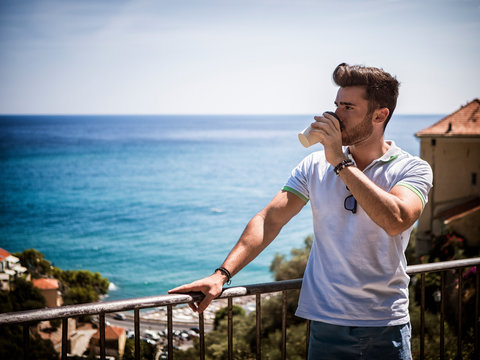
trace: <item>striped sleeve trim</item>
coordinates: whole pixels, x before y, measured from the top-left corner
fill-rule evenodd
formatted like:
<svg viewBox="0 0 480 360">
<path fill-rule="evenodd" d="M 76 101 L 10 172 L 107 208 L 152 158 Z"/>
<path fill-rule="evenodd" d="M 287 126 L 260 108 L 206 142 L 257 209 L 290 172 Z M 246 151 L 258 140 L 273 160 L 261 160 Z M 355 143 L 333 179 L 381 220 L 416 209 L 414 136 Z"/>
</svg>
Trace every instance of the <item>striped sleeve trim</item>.
<svg viewBox="0 0 480 360">
<path fill-rule="evenodd" d="M 305 203 L 308 203 L 309 199 L 302 194 L 298 191 L 288 186 L 284 186 L 282 190 L 290 192 L 296 195 L 302 199 Z"/>
<path fill-rule="evenodd" d="M 414 192 L 417 196 L 421 199 L 423 208 L 425 207 L 426 203 L 426 202 L 423 196 L 416 188 L 409 184 L 402 182 L 400 182 L 396 185 L 405 187 L 407 188 Z"/>
</svg>

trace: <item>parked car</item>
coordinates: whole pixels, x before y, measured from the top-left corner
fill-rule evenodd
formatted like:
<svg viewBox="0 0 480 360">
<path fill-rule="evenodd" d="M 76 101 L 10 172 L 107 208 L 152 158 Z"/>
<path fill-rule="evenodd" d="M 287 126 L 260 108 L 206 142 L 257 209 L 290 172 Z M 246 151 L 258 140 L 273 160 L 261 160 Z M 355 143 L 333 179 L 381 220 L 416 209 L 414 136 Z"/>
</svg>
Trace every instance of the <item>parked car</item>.
<svg viewBox="0 0 480 360">
<path fill-rule="evenodd" d="M 160 337 L 157 332 L 150 330 L 145 330 L 144 333 L 145 338 L 150 339 L 154 341 L 157 341 L 161 338 Z"/>
<path fill-rule="evenodd" d="M 121 313 L 117 313 L 114 315 L 114 319 L 119 320 L 125 320 L 126 318 L 125 314 Z"/>
</svg>

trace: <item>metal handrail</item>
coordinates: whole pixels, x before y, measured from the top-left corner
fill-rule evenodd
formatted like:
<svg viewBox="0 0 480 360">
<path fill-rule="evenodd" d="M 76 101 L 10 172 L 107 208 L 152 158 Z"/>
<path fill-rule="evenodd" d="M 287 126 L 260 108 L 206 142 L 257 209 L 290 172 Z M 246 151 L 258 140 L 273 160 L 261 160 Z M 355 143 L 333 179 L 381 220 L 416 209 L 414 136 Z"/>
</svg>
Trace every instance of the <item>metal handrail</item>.
<svg viewBox="0 0 480 360">
<path fill-rule="evenodd" d="M 201 301 L 205 295 L 198 293 L 191 293 L 189 294 L 171 294 L 75 305 L 70 305 L 56 308 L 40 309 L 0 314 L 0 325 L 17 324 L 24 324 L 24 342 L 28 343 L 28 330 L 29 324 L 44 320 L 62 319 L 63 332 L 62 343 L 62 356 L 66 354 L 66 350 L 68 318 L 89 315 L 99 315 L 99 325 L 101 334 L 101 357 L 104 358 L 104 350 L 105 314 L 115 312 L 134 310 L 135 324 L 135 348 L 136 358 L 140 358 L 139 327 L 140 322 L 139 309 L 167 306 L 168 337 L 169 358 L 172 358 L 172 310 L 175 305 Z M 217 299 L 228 299 L 228 314 L 229 358 L 232 358 L 233 336 L 232 307 L 232 298 L 252 295 L 256 295 L 257 317 L 257 359 L 261 359 L 261 340 L 260 336 L 261 320 L 261 303 L 260 298 L 261 294 L 269 293 L 282 292 L 282 359 L 286 359 L 286 291 L 301 289 L 302 279 L 289 280 L 225 288 Z M 424 358 L 423 340 L 424 334 L 425 288 L 425 273 L 434 272 L 442 272 L 442 284 L 444 284 L 444 271 L 477 266 L 476 284 L 476 308 L 475 315 L 477 319 L 475 327 L 475 350 L 478 354 L 478 322 L 480 257 L 467 259 L 407 266 L 408 275 L 421 274 L 422 295 L 421 316 L 421 352 L 420 357 Z M 204 332 L 204 319 L 202 313 L 199 317 L 200 337 L 200 358 L 203 359 L 205 355 Z M 459 328 L 458 353 L 461 354 L 461 330 Z M 460 290 L 462 285 L 462 270 L 458 271 L 459 286 Z M 461 292 L 459 290 L 459 312 L 461 312 Z M 307 322 L 307 335 L 309 331 L 309 322 Z M 444 296 L 442 296 L 442 309 L 443 307 Z M 442 295 L 445 287 L 442 285 Z"/>
<path fill-rule="evenodd" d="M 149 308 L 161 306 L 185 304 L 195 301 L 195 302 L 203 300 L 203 294 L 199 293 L 193 293 L 189 294 L 173 294 L 143 297 L 120 300 L 116 300 L 84 304 L 61 306 L 63 307 L 39 309 L 0 314 L 0 324 L 7 324 L 31 322 L 97 314 Z M 223 299 L 231 297 L 238 297 L 258 294 L 300 289 L 302 283 L 302 279 L 295 279 L 280 281 L 225 288 L 218 299 Z M 466 267 L 480 265 L 480 257 L 468 259 L 413 265 L 407 266 L 407 273 L 411 275 L 428 272 L 434 272 L 455 269 L 461 267 Z"/>
<path fill-rule="evenodd" d="M 410 275 L 423 273 L 430 272 L 436 272 L 440 271 L 451 270 L 464 267 L 469 267 L 473 266 L 480 265 L 480 257 L 476 257 L 474 258 L 465 259 L 459 260 L 454 260 L 441 262 L 420 264 L 407 266 L 407 273 Z"/>
<path fill-rule="evenodd" d="M 89 315 L 95 315 L 101 313 L 108 313 L 173 305 L 186 304 L 195 301 L 201 301 L 205 295 L 198 293 L 192 293 L 190 294 L 173 294 L 135 298 L 122 300 L 115 300 L 102 302 L 73 305 L 69 305 L 55 308 L 50 308 L 30 310 L 0 314 L 0 324 L 8 324 L 32 322 Z M 289 280 L 273 282 L 226 288 L 217 299 L 224 299 L 235 297 L 292 290 L 301 288 L 302 279 Z"/>
</svg>

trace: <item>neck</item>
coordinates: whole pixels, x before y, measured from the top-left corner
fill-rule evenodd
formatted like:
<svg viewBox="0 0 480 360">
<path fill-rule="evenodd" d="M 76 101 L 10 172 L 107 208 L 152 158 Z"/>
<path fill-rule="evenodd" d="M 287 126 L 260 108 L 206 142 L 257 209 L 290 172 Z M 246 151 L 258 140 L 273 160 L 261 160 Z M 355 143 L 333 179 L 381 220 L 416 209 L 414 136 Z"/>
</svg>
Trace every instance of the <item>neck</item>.
<svg viewBox="0 0 480 360">
<path fill-rule="evenodd" d="M 349 146 L 349 150 L 353 157 L 355 161 L 358 168 L 363 171 L 367 166 L 377 159 L 384 155 L 391 145 L 385 142 L 383 134 L 382 136 L 376 139 L 368 139 L 358 144 L 352 145 Z"/>
</svg>

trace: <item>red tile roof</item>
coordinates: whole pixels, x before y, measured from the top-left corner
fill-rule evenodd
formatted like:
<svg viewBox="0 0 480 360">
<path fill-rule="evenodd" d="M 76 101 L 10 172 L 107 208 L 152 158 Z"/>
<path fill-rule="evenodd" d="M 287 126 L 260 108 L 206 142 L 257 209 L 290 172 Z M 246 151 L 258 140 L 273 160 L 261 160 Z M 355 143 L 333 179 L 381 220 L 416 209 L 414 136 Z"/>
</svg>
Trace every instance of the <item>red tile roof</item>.
<svg viewBox="0 0 480 360">
<path fill-rule="evenodd" d="M 445 117 L 431 126 L 420 131 L 415 134 L 418 137 L 428 137 L 432 136 L 439 137 L 476 137 L 480 136 L 480 98 L 476 98 L 453 113 Z"/>
<path fill-rule="evenodd" d="M 56 279 L 52 279 L 43 278 L 39 279 L 35 279 L 32 281 L 34 286 L 40 289 L 45 290 L 54 289 L 58 289 L 59 287 L 58 280 Z"/>
<path fill-rule="evenodd" d="M 105 340 L 115 340 L 119 338 L 125 331 L 125 329 L 121 327 L 113 326 L 105 326 Z M 92 336 L 96 339 L 100 339 L 100 330 L 99 330 Z"/>
<path fill-rule="evenodd" d="M 9 252 L 1 248 L 0 249 L 0 261 L 9 256 L 10 254 Z"/>
</svg>

